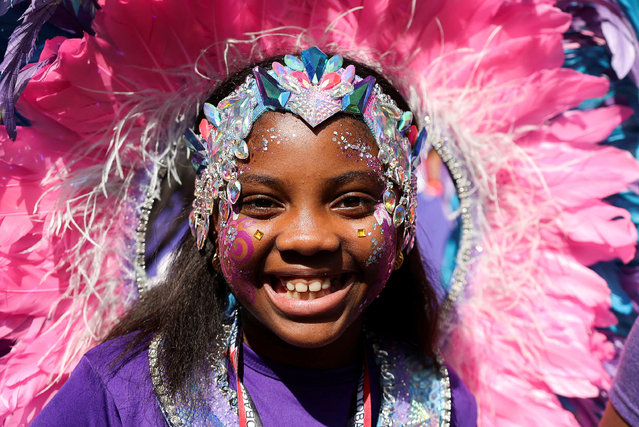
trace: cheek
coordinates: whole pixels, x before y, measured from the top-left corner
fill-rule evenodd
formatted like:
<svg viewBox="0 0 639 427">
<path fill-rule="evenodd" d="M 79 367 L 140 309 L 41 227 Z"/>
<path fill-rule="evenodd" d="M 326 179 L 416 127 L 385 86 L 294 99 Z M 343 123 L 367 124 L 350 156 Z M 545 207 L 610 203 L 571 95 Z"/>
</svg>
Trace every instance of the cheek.
<svg viewBox="0 0 639 427">
<path fill-rule="evenodd" d="M 374 218 L 371 224 L 370 236 L 367 234 L 366 240 L 369 244 L 368 251 L 368 256 L 365 262 L 369 277 L 368 290 L 365 304 L 370 303 L 382 290 L 389 278 L 392 272 L 396 254 L 397 243 L 396 238 L 396 230 L 392 224 L 391 216 L 387 211 L 382 202 L 376 206 Z"/>
<path fill-rule="evenodd" d="M 227 224 L 219 229 L 219 254 L 222 271 L 226 280 L 234 294 L 243 302 L 252 302 L 254 298 L 254 294 L 255 288 L 251 282 L 252 272 L 255 271 L 255 249 L 253 241 L 253 235 L 255 231 L 253 226 L 255 221 L 248 218 L 230 219 Z"/>
</svg>

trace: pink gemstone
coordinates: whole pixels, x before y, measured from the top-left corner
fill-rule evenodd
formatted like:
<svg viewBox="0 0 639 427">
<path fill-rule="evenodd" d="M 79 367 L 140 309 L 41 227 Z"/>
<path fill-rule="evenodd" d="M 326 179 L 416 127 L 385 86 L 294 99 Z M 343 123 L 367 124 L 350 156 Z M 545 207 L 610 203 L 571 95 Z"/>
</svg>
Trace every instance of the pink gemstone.
<svg viewBox="0 0 639 427">
<path fill-rule="evenodd" d="M 340 77 L 337 73 L 333 72 L 324 75 L 320 83 L 320 88 L 324 89 L 324 90 L 333 88 L 334 87 L 341 82 L 341 78 Z"/>
<path fill-rule="evenodd" d="M 277 62 L 273 62 L 272 67 L 275 72 L 278 76 L 282 76 L 287 74 L 287 72 L 286 68 L 279 63 Z"/>
<path fill-rule="evenodd" d="M 410 130 L 408 134 L 408 139 L 412 147 L 414 145 L 418 135 L 418 131 L 416 126 L 412 124 Z"/>
<path fill-rule="evenodd" d="M 348 65 L 342 74 L 342 80 L 351 83 L 355 75 L 355 67 L 352 65 Z"/>
<path fill-rule="evenodd" d="M 304 88 L 309 88 L 310 86 L 310 81 L 308 77 L 305 73 L 299 71 L 295 71 L 291 73 L 300 83 Z"/>
<path fill-rule="evenodd" d="M 213 126 L 205 119 L 202 119 L 202 120 L 199 125 L 199 130 L 201 135 L 204 139 L 208 139 L 208 136 L 210 131 Z"/>
</svg>

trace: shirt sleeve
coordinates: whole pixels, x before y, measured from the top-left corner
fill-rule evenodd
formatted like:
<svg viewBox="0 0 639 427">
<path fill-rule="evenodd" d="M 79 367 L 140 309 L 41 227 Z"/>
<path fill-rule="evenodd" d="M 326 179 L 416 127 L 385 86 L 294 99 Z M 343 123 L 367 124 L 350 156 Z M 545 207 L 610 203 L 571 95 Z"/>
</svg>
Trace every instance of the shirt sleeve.
<svg viewBox="0 0 639 427">
<path fill-rule="evenodd" d="M 477 406 L 476 401 L 473 395 L 460 378 L 450 366 L 447 366 L 449 372 L 449 376 L 452 401 L 451 426 L 462 427 L 473 427 L 477 426 Z"/>
<path fill-rule="evenodd" d="M 628 424 L 635 426 L 639 426 L 639 321 L 635 321 L 632 329 L 626 341 L 612 388 L 610 392 L 610 400 L 615 409 Z"/>
<path fill-rule="evenodd" d="M 31 424 L 32 427 L 77 426 L 121 426 L 122 424 L 115 402 L 100 376 L 96 372 L 88 359 L 83 357 L 67 381 L 44 408 Z"/>
</svg>

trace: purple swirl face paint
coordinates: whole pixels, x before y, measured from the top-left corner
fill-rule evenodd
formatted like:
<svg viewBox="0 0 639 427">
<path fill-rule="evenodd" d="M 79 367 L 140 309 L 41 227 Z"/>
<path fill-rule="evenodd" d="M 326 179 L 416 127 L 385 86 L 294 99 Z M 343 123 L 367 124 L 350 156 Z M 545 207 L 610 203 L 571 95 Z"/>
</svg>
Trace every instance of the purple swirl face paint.
<svg viewBox="0 0 639 427">
<path fill-rule="evenodd" d="M 249 301 L 253 301 L 255 289 L 252 285 L 251 277 L 253 272 L 250 263 L 254 253 L 253 235 L 254 231 L 252 228 L 256 220 L 245 217 L 237 217 L 239 218 L 229 220 L 225 226 L 220 228 L 219 233 L 219 253 L 222 270 L 227 282 L 233 291 L 243 293 Z"/>
</svg>

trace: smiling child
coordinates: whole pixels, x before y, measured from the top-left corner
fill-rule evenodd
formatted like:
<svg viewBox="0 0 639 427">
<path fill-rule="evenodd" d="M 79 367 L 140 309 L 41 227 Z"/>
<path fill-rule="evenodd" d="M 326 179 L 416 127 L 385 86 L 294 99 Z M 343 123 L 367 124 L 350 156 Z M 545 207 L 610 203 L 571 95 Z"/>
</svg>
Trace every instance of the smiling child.
<svg viewBox="0 0 639 427">
<path fill-rule="evenodd" d="M 186 133 L 198 177 L 190 222 L 193 233 L 186 235 L 165 283 L 149 291 L 110 334 L 106 342 L 87 354 L 64 386 L 32 425 L 59 425 L 62 419 L 74 425 L 261 425 L 268 426 L 475 425 L 476 411 L 473 396 L 435 353 L 438 303 L 415 244 L 415 157 L 422 140 L 403 99 L 382 76 L 361 65 L 346 64 L 340 55 L 329 57 L 314 47 L 296 56 L 272 59 L 234 76 L 213 93 L 196 132 Z M 82 406 L 74 404 L 81 396 Z"/>
</svg>

